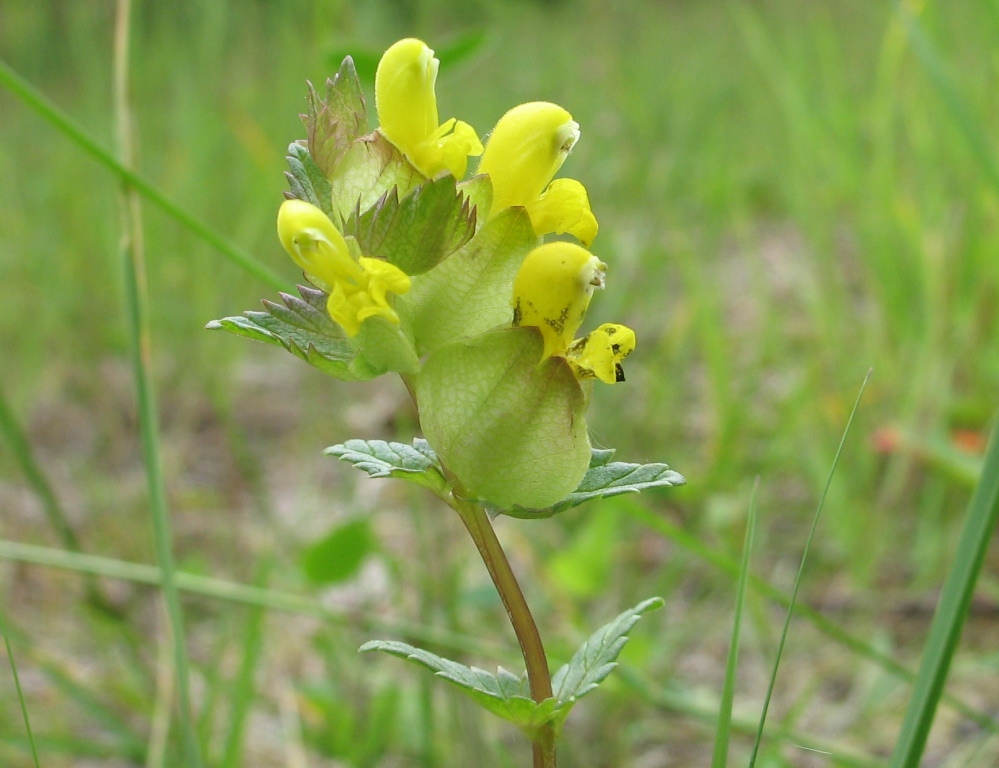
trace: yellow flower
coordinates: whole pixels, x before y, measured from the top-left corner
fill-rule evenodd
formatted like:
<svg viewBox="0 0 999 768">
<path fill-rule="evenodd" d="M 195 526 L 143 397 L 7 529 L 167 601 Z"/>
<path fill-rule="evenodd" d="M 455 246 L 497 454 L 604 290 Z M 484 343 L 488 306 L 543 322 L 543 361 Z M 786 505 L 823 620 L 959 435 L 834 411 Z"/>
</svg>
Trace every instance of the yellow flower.
<svg viewBox="0 0 999 768">
<path fill-rule="evenodd" d="M 481 155 L 483 148 L 474 129 L 466 123 L 452 118 L 440 125 L 436 101 L 435 86 L 439 63 L 432 50 L 420 40 L 409 38 L 395 43 L 382 56 L 376 72 L 375 93 L 381 133 L 399 149 L 425 176 L 432 177 L 444 170 L 459 178 L 465 175 L 468 157 Z"/>
<path fill-rule="evenodd" d="M 595 289 L 604 287 L 606 265 L 584 248 L 574 244 L 558 241 L 542 245 L 528 253 L 514 281 L 514 303 L 513 326 L 531 326 L 539 328 L 544 342 L 542 361 L 553 356 L 565 357 L 578 380 L 597 378 L 607 383 L 625 381 L 621 362 L 636 348 L 636 337 L 633 329 L 617 324 L 603 324 L 583 338 L 572 341 L 582 322 Z"/>
<path fill-rule="evenodd" d="M 560 106 L 545 102 L 533 102 L 514 107 L 501 118 L 490 136 L 477 172 L 489 174 L 493 187 L 492 216 L 511 206 L 522 206 L 526 208 L 538 236 L 551 232 L 572 234 L 588 247 L 597 234 L 598 226 L 582 184 L 572 179 L 551 180 L 579 138 L 579 127 L 568 112 Z"/>
<path fill-rule="evenodd" d="M 294 199 L 283 202 L 278 217 L 278 233 L 280 241 L 293 260 L 309 275 L 319 280 L 329 291 L 327 306 L 328 313 L 344 330 L 348 336 L 356 336 L 364 320 L 378 315 L 393 323 L 399 324 L 399 317 L 388 302 L 388 293 L 403 294 L 410 289 L 411 279 L 397 267 L 382 260 L 362 256 L 357 261 L 351 257 L 345 240 L 326 215 L 318 208 L 304 201 Z"/>
<path fill-rule="evenodd" d="M 564 357 L 575 334 L 582 322 L 595 289 L 603 287 L 606 265 L 581 246 L 557 240 L 535 248 L 526 256 L 514 281 L 514 326 L 532 326 L 540 328 L 544 341 L 543 359 L 557 355 Z"/>
<path fill-rule="evenodd" d="M 573 342 L 569 347 L 566 357 L 578 379 L 597 378 L 606 383 L 617 383 L 625 380 L 623 369 L 621 363 L 636 347 L 636 335 L 632 329 L 622 325 L 608 323 L 600 326 L 586 336 Z"/>
</svg>

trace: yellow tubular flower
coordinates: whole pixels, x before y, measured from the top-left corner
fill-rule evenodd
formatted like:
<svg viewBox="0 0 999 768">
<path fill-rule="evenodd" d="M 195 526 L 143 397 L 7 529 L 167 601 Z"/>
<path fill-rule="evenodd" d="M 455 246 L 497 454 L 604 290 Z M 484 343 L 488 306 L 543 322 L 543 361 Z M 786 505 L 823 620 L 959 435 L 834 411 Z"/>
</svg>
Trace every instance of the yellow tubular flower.
<svg viewBox="0 0 999 768">
<path fill-rule="evenodd" d="M 606 383 L 612 384 L 625 381 L 623 368 L 621 363 L 636 347 L 636 337 L 634 331 L 626 326 L 615 324 L 603 324 L 586 336 L 573 342 L 568 349 L 567 358 L 575 374 L 578 379 L 597 378 Z"/>
<path fill-rule="evenodd" d="M 559 241 L 539 246 L 526 256 L 515 279 L 513 300 L 514 308 L 513 326 L 538 326 L 544 339 L 543 359 L 556 355 L 565 355 L 575 334 L 582 322 L 594 290 L 603 287 L 606 265 L 581 246 Z"/>
<path fill-rule="evenodd" d="M 451 118 L 440 125 L 436 101 L 435 86 L 439 63 L 432 50 L 420 40 L 409 38 L 395 43 L 382 56 L 376 72 L 375 95 L 381 133 L 409 158 L 424 175 L 431 177 L 444 170 L 459 178 L 465 175 L 468 157 L 481 155 L 483 147 L 471 125 Z"/>
<path fill-rule="evenodd" d="M 369 317 L 380 316 L 394 323 L 399 324 L 398 316 L 388 301 L 387 293 L 404 294 L 411 288 L 411 278 L 397 267 L 379 259 L 363 257 L 356 261 L 350 255 L 345 240 L 326 215 L 318 208 L 306 202 L 294 199 L 283 202 L 278 217 L 278 233 L 280 241 L 293 260 L 308 274 L 320 280 L 329 290 L 327 308 L 330 315 L 344 330 L 348 336 L 355 336 L 360 331 L 361 323 Z"/>
<path fill-rule="evenodd" d="M 579 182 L 568 179 L 550 182 L 579 138 L 579 127 L 568 112 L 560 106 L 545 102 L 533 102 L 514 107 L 500 119 L 489 138 L 477 172 L 489 174 L 493 188 L 492 216 L 511 206 L 526 207 L 535 231 L 539 236 L 551 232 L 572 234 L 587 246 L 597 234 L 597 222 L 591 211 L 585 190 Z"/>
</svg>

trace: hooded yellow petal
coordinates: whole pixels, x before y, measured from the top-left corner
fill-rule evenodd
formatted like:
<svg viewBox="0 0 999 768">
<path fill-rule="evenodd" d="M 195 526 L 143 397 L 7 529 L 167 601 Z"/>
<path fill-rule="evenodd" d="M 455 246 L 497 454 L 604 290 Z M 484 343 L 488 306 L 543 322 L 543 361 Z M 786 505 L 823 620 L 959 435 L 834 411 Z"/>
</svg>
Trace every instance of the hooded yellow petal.
<svg viewBox="0 0 999 768">
<path fill-rule="evenodd" d="M 279 211 L 277 225 L 279 238 L 286 251 L 300 268 L 330 287 L 342 280 L 356 280 L 360 273 L 360 268 L 349 255 L 346 243 L 330 219 L 316 206 L 298 199 L 284 201 Z"/>
<path fill-rule="evenodd" d="M 514 107 L 499 120 L 488 140 L 478 169 L 479 173 L 489 174 L 493 188 L 492 216 L 510 206 L 526 206 L 536 201 L 559 169 L 579 137 L 578 125 L 567 111 L 558 105 L 545 102 L 533 102 Z"/>
<path fill-rule="evenodd" d="M 580 245 L 558 241 L 539 246 L 526 255 L 514 282 L 514 326 L 534 326 L 540 329 L 545 342 L 543 359 L 556 355 L 564 355 L 583 320 L 594 290 L 603 287 L 606 265 Z"/>
<path fill-rule="evenodd" d="M 439 64 L 431 49 L 420 40 L 409 38 L 396 43 L 383 54 L 376 73 L 376 103 L 380 124 L 379 130 L 426 176 L 432 177 L 444 170 L 459 178 L 463 177 L 467 168 L 467 157 L 481 154 L 483 147 L 471 125 L 451 118 L 440 125 L 436 100 L 435 87 Z"/>
<path fill-rule="evenodd" d="M 439 123 L 435 91 L 435 86 L 439 63 L 431 49 L 418 39 L 408 38 L 395 43 L 383 55 L 376 70 L 375 91 L 376 105 L 381 131 L 388 139 L 407 155 L 437 130 Z"/>
</svg>

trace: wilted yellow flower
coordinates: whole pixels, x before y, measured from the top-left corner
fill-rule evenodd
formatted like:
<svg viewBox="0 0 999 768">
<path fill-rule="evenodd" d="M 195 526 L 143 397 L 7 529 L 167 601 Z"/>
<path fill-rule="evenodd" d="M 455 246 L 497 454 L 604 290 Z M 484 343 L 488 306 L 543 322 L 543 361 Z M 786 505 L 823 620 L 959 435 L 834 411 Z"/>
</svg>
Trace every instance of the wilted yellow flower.
<svg viewBox="0 0 999 768">
<path fill-rule="evenodd" d="M 633 329 L 617 324 L 603 324 L 582 339 L 572 340 L 582 323 L 594 291 L 604 287 L 606 265 L 584 248 L 574 244 L 559 241 L 542 245 L 527 254 L 515 279 L 513 302 L 514 307 L 513 326 L 531 326 L 539 328 L 544 341 L 543 360 L 553 356 L 565 356 L 578 380 L 597 378 L 607 383 L 625 381 L 621 363 L 636 347 L 636 337 Z"/>
<path fill-rule="evenodd" d="M 588 246 L 597 234 L 598 226 L 590 207 L 585 189 L 580 182 L 570 179 L 551 180 L 579 138 L 579 127 L 568 112 L 560 106 L 546 102 L 532 102 L 514 107 L 500 119 L 490 136 L 477 172 L 489 174 L 493 188 L 491 216 L 510 206 L 522 206 L 526 208 L 538 236 L 551 232 L 572 234 Z"/>
<path fill-rule="evenodd" d="M 584 248 L 571 243 L 558 241 L 545 244 L 534 249 L 526 256 L 514 281 L 514 326 L 533 326 L 540 329 L 545 343 L 543 357 L 565 355 L 574 336 L 582 322 L 594 291 L 603 287 L 606 265 Z"/>
<path fill-rule="evenodd" d="M 615 383 L 624 381 L 624 374 L 621 363 L 636 347 L 636 335 L 632 329 L 623 325 L 607 323 L 602 325 L 584 337 L 573 342 L 569 347 L 566 357 L 578 379 L 597 378 L 606 383 Z"/>
<path fill-rule="evenodd" d="M 468 157 L 481 155 L 483 148 L 474 129 L 466 123 L 453 118 L 439 124 L 435 87 L 439 64 L 432 50 L 419 40 L 408 38 L 393 44 L 381 58 L 376 72 L 375 95 L 381 133 L 409 158 L 424 175 L 431 177 L 444 170 L 459 178 L 465 175 Z"/>
<path fill-rule="evenodd" d="M 278 232 L 281 243 L 294 261 L 308 274 L 318 279 L 329 291 L 327 309 L 330 315 L 344 330 L 348 336 L 355 336 L 360 331 L 361 323 L 369 317 L 380 316 L 394 323 L 399 324 L 398 316 L 388 302 L 387 293 L 404 294 L 411 288 L 411 278 L 394 265 L 381 260 L 362 256 L 357 260 L 352 258 L 343 237 L 330 220 L 320 209 L 304 201 L 294 199 L 285 201 L 279 210 L 278 221 Z"/>
</svg>

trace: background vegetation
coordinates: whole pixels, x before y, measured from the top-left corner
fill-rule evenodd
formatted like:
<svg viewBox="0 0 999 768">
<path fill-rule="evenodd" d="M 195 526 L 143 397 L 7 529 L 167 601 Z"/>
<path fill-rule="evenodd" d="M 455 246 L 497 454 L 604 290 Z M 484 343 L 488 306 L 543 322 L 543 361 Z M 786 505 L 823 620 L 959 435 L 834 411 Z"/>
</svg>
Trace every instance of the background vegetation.
<svg viewBox="0 0 999 768">
<path fill-rule="evenodd" d="M 796 3 L 791 0 L 472 2 L 402 0 L 365 3 L 185 2 L 136 4 L 131 70 L 143 177 L 216 231 L 294 283 L 299 277 L 273 234 L 287 143 L 301 136 L 306 78 L 320 83 L 349 52 L 369 79 L 380 51 L 399 37 L 417 34 L 439 51 L 472 49 L 444 61 L 438 88 L 442 116 L 458 115 L 484 133 L 510 105 L 541 98 L 565 105 L 584 134 L 564 173 L 586 183 L 602 229 L 593 249 L 610 265 L 608 289 L 592 304 L 589 327 L 612 318 L 636 327 L 640 341 L 625 385 L 599 390 L 591 414 L 594 444 L 616 447 L 624 461 L 666 461 L 689 479 L 683 490 L 597 502 L 548 522 L 500 521 L 554 657 L 560 663 L 587 632 L 647 595 L 662 594 L 668 607 L 639 624 L 618 678 L 571 715 L 563 759 L 570 766 L 681 766 L 707 764 L 735 594 L 726 558 L 738 560 L 752 485 L 760 477 L 754 574 L 783 592 L 789 591 L 811 517 L 850 408 L 868 368 L 875 370 L 828 498 L 803 596 L 831 624 L 911 668 L 918 657 L 999 395 L 999 177 L 994 130 L 999 114 L 999 4 L 993 0 L 908 1 L 914 24 L 889 2 Z M 500 605 L 456 518 L 416 491 L 357 478 L 320 449 L 353 436 L 409 440 L 419 429 L 397 381 L 343 385 L 273 349 L 202 331 L 206 321 L 247 309 L 274 292 L 149 203 L 144 210 L 162 457 L 182 584 L 199 735 L 211 766 L 522 766 L 527 744 L 396 660 L 356 656 L 356 646 L 373 636 L 429 641 L 480 666 L 522 666 Z M 127 565 L 156 562 L 139 441 L 118 243 L 117 180 L 6 88 L 0 92 L 0 422 L 0 599 L 44 766 L 185 766 L 173 711 L 169 627 L 150 573 Z M 890 751 L 911 689 L 884 662 L 871 662 L 802 616 L 793 623 L 762 757 L 769 766 L 874 765 Z M 113 147 L 111 80 L 113 3 L 52 0 L 0 6 L 0 57 L 106 146 Z M 996 633 L 999 564 L 993 547 L 948 691 L 979 713 L 999 709 Z M 781 606 L 756 589 L 747 606 L 736 716 L 757 715 L 781 625 Z M 934 766 L 995 765 L 999 749 L 994 731 L 950 704 L 942 709 L 929 747 Z M 0 674 L 0 766 L 32 764 L 10 674 Z M 333 587 L 303 565 L 303 553 L 333 530 L 364 560 Z M 55 493 L 47 500 L 25 468 L 29 452 Z"/>
</svg>

